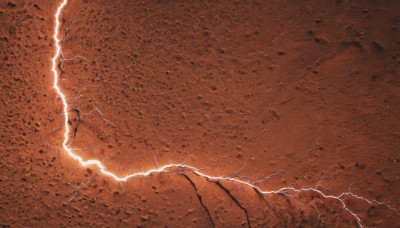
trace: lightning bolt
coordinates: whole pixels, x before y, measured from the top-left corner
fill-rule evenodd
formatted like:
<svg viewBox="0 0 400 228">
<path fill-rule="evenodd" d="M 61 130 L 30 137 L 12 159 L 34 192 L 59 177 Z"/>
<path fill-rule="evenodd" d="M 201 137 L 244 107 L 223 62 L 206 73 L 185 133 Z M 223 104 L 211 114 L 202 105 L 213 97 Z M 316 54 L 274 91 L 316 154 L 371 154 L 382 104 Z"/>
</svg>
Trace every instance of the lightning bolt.
<svg viewBox="0 0 400 228">
<path fill-rule="evenodd" d="M 354 219 L 360 227 L 364 227 L 360 217 L 348 207 L 343 198 L 345 197 L 349 197 L 363 201 L 369 204 L 376 204 L 386 207 L 400 216 L 400 214 L 397 209 L 392 207 L 385 203 L 375 200 L 370 200 L 364 197 L 358 196 L 350 191 L 342 193 L 338 195 L 328 195 L 316 188 L 295 188 L 290 186 L 270 191 L 264 190 L 252 183 L 236 178 L 221 176 L 215 176 L 209 175 L 192 166 L 183 164 L 169 164 L 149 170 L 145 172 L 136 172 L 122 177 L 118 176 L 112 172 L 107 170 L 105 166 L 98 160 L 85 160 L 81 157 L 73 152 L 73 150 L 68 146 L 70 130 L 68 126 L 68 122 L 69 118 L 68 113 L 68 103 L 66 97 L 59 87 L 59 73 L 57 70 L 57 63 L 59 58 L 62 54 L 61 49 L 59 36 L 60 24 L 59 18 L 62 11 L 68 3 L 68 0 L 63 0 L 59 5 L 54 16 L 55 22 L 53 38 L 55 45 L 55 53 L 51 60 L 52 64 L 51 72 L 53 73 L 54 81 L 53 87 L 58 95 L 59 99 L 62 100 L 64 121 L 64 130 L 62 147 L 71 158 L 79 163 L 82 167 L 93 166 L 97 166 L 101 173 L 119 182 L 126 182 L 128 179 L 138 177 L 145 177 L 157 173 L 172 173 L 171 169 L 178 168 L 187 171 L 204 178 L 209 181 L 213 181 L 218 182 L 223 181 L 227 181 L 240 184 L 247 187 L 252 188 L 258 193 L 263 195 L 274 194 L 288 194 L 288 192 L 298 193 L 307 192 L 313 192 L 318 194 L 325 199 L 331 199 L 336 201 L 342 205 L 342 209 L 348 212 Z"/>
</svg>

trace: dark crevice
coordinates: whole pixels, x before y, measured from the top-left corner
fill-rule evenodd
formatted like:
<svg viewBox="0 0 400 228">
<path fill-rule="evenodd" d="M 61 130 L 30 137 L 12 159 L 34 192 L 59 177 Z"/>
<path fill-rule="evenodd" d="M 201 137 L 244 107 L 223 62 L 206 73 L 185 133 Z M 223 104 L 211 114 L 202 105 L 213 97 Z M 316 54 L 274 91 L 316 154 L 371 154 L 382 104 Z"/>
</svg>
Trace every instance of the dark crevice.
<svg viewBox="0 0 400 228">
<path fill-rule="evenodd" d="M 57 66 L 59 71 L 59 78 L 63 78 L 64 70 L 62 68 L 62 60 L 63 62 L 62 57 L 60 57 L 58 62 L 59 62 Z"/>
<path fill-rule="evenodd" d="M 80 112 L 78 108 L 73 108 L 73 109 L 77 114 L 78 118 L 77 123 L 73 130 L 74 132 L 73 138 L 75 139 L 78 129 L 81 119 Z"/>
<path fill-rule="evenodd" d="M 59 78 L 63 78 L 64 72 L 64 70 L 62 68 L 62 64 L 64 59 L 63 55 L 62 51 L 60 56 L 58 66 L 57 64 L 59 71 Z M 69 36 L 69 33 L 71 28 L 69 28 L 65 27 L 65 18 L 63 18 L 62 21 L 62 25 L 64 28 L 64 33 L 65 33 L 64 37 L 60 39 L 60 42 L 64 42 Z"/>
<path fill-rule="evenodd" d="M 203 207 L 207 214 L 212 225 L 212 227 L 215 227 L 215 225 L 210 213 L 210 212 L 206 206 L 205 205 L 202 199 L 202 197 L 199 193 L 197 188 L 195 184 L 190 178 L 190 177 L 185 174 L 185 173 L 181 173 L 179 174 L 186 178 L 191 185 L 195 191 L 198 199 L 202 207 Z"/>
<path fill-rule="evenodd" d="M 217 182 L 213 182 L 222 189 L 236 204 L 236 205 L 244 211 L 248 225 L 249 228 L 251 227 L 251 225 L 248 212 L 246 208 L 242 206 L 238 200 L 238 199 L 235 198 L 228 189 L 224 186 L 218 181 L 215 181 Z"/>
<path fill-rule="evenodd" d="M 261 193 L 257 188 L 253 188 L 255 192 L 259 195 L 260 199 L 265 202 L 268 207 L 269 208 L 271 209 L 277 219 L 278 218 L 280 220 L 282 227 L 286 227 L 285 223 L 283 222 L 284 220 L 282 218 L 273 207 L 273 206 L 269 204 L 269 202 L 265 199 L 264 194 Z"/>
<path fill-rule="evenodd" d="M 293 213 L 291 209 L 292 208 L 291 205 L 290 199 L 285 194 L 281 194 L 285 196 L 284 199 L 285 197 L 288 206 L 286 210 L 287 210 L 290 216 L 292 217 L 293 223 L 295 223 L 296 219 L 296 217 Z"/>
</svg>

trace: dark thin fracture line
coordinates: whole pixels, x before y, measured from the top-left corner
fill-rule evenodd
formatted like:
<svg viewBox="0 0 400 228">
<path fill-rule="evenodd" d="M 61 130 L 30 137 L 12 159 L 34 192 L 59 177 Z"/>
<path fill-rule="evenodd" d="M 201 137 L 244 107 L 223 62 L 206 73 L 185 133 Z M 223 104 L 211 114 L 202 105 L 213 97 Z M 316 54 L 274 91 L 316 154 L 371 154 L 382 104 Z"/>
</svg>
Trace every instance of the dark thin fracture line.
<svg viewBox="0 0 400 228">
<path fill-rule="evenodd" d="M 265 198 L 264 196 L 258 189 L 254 188 L 253 188 L 255 192 L 259 195 L 260 199 L 261 199 L 265 202 L 268 207 L 269 208 L 270 208 L 276 217 L 277 218 L 280 220 L 282 227 L 286 227 L 285 223 L 283 221 L 282 217 L 279 215 L 278 214 L 275 209 L 271 206 Z"/>
<path fill-rule="evenodd" d="M 292 218 L 294 223 L 296 221 L 296 217 L 293 213 L 291 209 L 291 204 L 290 199 L 285 196 L 287 195 L 285 195 L 284 199 L 285 198 L 288 205 L 288 208 L 290 209 L 286 209 Z"/>
<path fill-rule="evenodd" d="M 225 187 L 218 181 L 217 182 L 213 182 L 218 186 L 234 201 L 238 207 L 239 207 L 245 212 L 246 218 L 248 225 L 249 228 L 251 228 L 251 224 L 249 218 L 248 212 L 246 208 L 242 206 L 238 200 L 231 194 L 229 190 Z"/>
<path fill-rule="evenodd" d="M 81 119 L 80 112 L 78 108 L 74 108 L 72 109 L 76 112 L 78 116 L 78 120 L 76 126 L 74 128 L 74 133 L 73 137 L 75 140 L 78 129 Z"/>
<path fill-rule="evenodd" d="M 202 207 L 203 207 L 207 214 L 212 225 L 212 227 L 215 227 L 215 225 L 210 213 L 208 209 L 203 202 L 201 195 L 200 195 L 196 186 L 194 182 L 184 173 L 179 173 L 186 178 L 191 185 L 195 191 L 198 199 Z"/>
</svg>

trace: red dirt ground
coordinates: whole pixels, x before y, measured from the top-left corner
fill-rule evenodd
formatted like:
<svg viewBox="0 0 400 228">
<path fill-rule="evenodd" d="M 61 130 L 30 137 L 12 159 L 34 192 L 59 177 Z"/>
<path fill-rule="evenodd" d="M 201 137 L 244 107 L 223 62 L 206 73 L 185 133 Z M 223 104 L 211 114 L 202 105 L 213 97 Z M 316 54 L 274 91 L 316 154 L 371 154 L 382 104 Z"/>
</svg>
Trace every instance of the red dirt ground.
<svg viewBox="0 0 400 228">
<path fill-rule="evenodd" d="M 64 57 L 60 70 L 62 74 L 60 85 L 70 102 L 71 129 L 77 129 L 71 148 L 83 157 L 102 160 L 109 170 L 120 175 L 155 168 L 155 159 L 159 165 L 182 162 L 200 168 L 207 174 L 260 179 L 275 173 L 273 177 L 257 185 L 264 190 L 275 190 L 287 186 L 299 188 L 316 187 L 330 196 L 349 191 L 372 200 L 376 199 L 400 210 L 400 176 L 400 1 L 316 1 L 167 1 L 101 1 L 71 0 L 61 15 L 67 29 L 60 30 L 63 36 L 69 35 L 61 44 Z M 61 103 L 52 87 L 51 59 L 55 50 L 53 39 L 54 15 L 59 1 L 0 1 L 0 101 L 1 113 L 0 154 L 0 224 L 6 227 L 102 226 L 107 227 L 211 227 L 231 227 L 248 226 L 250 221 L 252 227 L 357 227 L 357 221 L 336 201 L 311 192 L 266 195 L 261 197 L 251 188 L 225 181 L 214 183 L 192 174 L 166 173 L 130 180 L 122 185 L 100 174 L 95 167 L 82 168 L 60 149 L 63 138 Z M 400 227 L 400 215 L 384 206 L 345 196 L 344 203 L 359 216 L 366 227 Z"/>
</svg>

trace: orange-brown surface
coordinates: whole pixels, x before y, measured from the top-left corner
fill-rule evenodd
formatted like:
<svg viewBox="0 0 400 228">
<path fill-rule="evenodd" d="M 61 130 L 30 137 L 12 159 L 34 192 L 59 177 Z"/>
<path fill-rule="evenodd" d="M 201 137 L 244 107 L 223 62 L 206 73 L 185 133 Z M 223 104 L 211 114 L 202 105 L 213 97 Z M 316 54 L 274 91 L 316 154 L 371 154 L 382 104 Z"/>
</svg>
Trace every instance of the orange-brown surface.
<svg viewBox="0 0 400 228">
<path fill-rule="evenodd" d="M 393 208 L 348 196 L 342 198 L 345 205 L 361 219 L 361 224 L 370 227 L 400 227 L 400 189 L 400 78 L 400 1 L 384 1 L 255 1 L 102 1 L 70 0 L 60 16 L 64 25 L 61 29 L 63 58 L 59 59 L 60 87 L 68 99 L 71 132 L 69 146 L 83 158 L 101 160 L 107 169 L 121 176 L 171 163 L 184 163 L 198 168 L 209 175 L 234 177 L 252 183 L 264 190 L 276 190 L 288 186 L 298 189 L 311 187 L 333 196 L 349 191 L 367 199 L 383 202 Z M 68 156 L 61 147 L 64 129 L 61 103 L 54 90 L 51 62 L 56 47 L 52 38 L 58 1 L 0 1 L 0 103 L 1 111 L 0 154 L 0 225 L 15 227 L 27 226 L 186 227 L 319 227 L 357 227 L 358 223 L 354 216 L 343 208 L 342 203 L 311 191 L 259 195 L 253 188 L 228 181 L 217 182 L 177 169 L 172 172 L 131 179 L 121 184 L 99 173 L 96 167 L 83 168 Z"/>
</svg>

